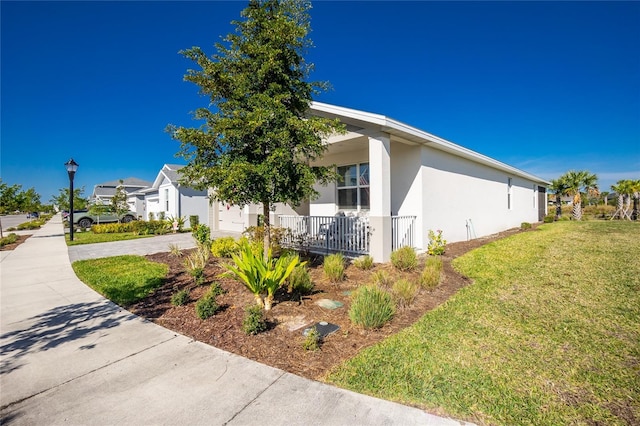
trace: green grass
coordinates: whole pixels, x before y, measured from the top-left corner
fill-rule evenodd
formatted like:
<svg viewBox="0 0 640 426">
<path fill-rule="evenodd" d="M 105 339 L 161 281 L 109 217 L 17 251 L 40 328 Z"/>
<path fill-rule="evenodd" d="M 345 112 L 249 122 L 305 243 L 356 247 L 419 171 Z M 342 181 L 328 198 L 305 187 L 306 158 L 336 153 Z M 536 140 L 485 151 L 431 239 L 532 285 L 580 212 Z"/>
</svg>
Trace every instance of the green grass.
<svg viewBox="0 0 640 426">
<path fill-rule="evenodd" d="M 598 424 L 638 424 L 640 416 L 640 226 L 636 223 L 592 221 L 588 222 L 561 222 L 540 226 L 537 231 L 524 233 L 486 245 L 457 259 L 453 264 L 459 271 L 475 280 L 474 284 L 463 289 L 443 305 L 428 313 L 413 326 L 360 354 L 337 369 L 328 377 L 328 381 L 352 390 L 412 405 L 481 424 L 517 425 Z"/>
<path fill-rule="evenodd" d="M 79 279 L 96 291 L 119 305 L 126 307 L 140 300 L 162 284 L 168 271 L 167 265 L 149 261 L 142 256 L 127 255 L 104 258 L 76 261 L 72 265 L 75 272 Z"/>
<path fill-rule="evenodd" d="M 155 235 L 145 235 L 135 234 L 131 232 L 123 233 L 111 233 L 95 234 L 89 231 L 85 232 L 74 232 L 74 241 L 70 241 L 68 232 L 64 235 L 68 246 L 87 244 L 108 242 L 151 237 Z"/>
</svg>

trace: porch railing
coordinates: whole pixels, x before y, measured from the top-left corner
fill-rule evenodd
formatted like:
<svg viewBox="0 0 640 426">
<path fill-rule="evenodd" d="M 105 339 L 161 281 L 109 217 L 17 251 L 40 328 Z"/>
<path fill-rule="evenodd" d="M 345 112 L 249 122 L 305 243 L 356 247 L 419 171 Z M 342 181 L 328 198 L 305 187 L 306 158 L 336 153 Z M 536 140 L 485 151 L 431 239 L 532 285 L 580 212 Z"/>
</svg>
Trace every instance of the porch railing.
<svg viewBox="0 0 640 426">
<path fill-rule="evenodd" d="M 280 217 L 280 226 L 290 230 L 283 238 L 282 244 L 286 246 L 313 252 L 329 253 L 340 252 L 354 256 L 369 253 L 369 240 L 370 234 L 368 217 L 334 216 L 305 216 L 283 215 Z"/>
<path fill-rule="evenodd" d="M 416 216 L 392 216 L 392 251 L 405 246 L 415 247 L 415 224 Z"/>
</svg>

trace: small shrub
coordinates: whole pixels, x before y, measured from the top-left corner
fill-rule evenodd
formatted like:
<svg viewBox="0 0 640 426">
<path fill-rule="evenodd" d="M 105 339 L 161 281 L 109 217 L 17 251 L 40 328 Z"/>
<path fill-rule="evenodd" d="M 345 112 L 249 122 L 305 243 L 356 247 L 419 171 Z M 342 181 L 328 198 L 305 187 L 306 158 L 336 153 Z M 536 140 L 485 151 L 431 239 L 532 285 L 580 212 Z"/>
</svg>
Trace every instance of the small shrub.
<svg viewBox="0 0 640 426">
<path fill-rule="evenodd" d="M 210 286 L 209 293 L 215 296 L 221 295 L 225 293 L 226 292 L 219 282 L 218 281 L 214 281 Z"/>
<path fill-rule="evenodd" d="M 166 212 L 162 211 L 157 213 L 157 220 L 163 222 L 165 222 L 166 216 Z"/>
<path fill-rule="evenodd" d="M 211 250 L 212 254 L 216 257 L 230 258 L 234 254 L 239 252 L 239 247 L 234 238 L 232 237 L 222 237 L 213 241 L 211 245 Z"/>
<path fill-rule="evenodd" d="M 381 271 L 377 271 L 372 273 L 371 278 L 372 284 L 382 287 L 389 287 L 391 284 L 391 277 L 386 271 L 382 270 Z"/>
<path fill-rule="evenodd" d="M 340 253 L 336 253 L 325 257 L 323 264 L 323 270 L 326 277 L 332 282 L 338 282 L 343 280 L 344 278 L 345 263 L 344 256 Z"/>
<path fill-rule="evenodd" d="M 522 222 L 521 225 L 521 229 L 524 230 L 531 229 L 532 227 L 531 223 L 526 222 Z"/>
<path fill-rule="evenodd" d="M 291 293 L 295 292 L 301 295 L 308 294 L 311 292 L 314 286 L 307 268 L 306 265 L 298 265 L 291 274 L 288 279 L 288 292 Z"/>
<path fill-rule="evenodd" d="M 0 239 L 0 246 L 3 246 L 14 243 L 18 240 L 18 235 L 14 233 L 10 233 L 10 234 Z"/>
<path fill-rule="evenodd" d="M 196 225 L 192 227 L 192 235 L 195 240 L 199 246 L 207 247 L 205 248 L 210 251 L 211 245 L 211 238 L 210 236 L 211 234 L 209 226 L 196 224 Z"/>
<path fill-rule="evenodd" d="M 303 342 L 303 349 L 310 351 L 317 351 L 320 347 L 320 343 L 321 339 L 316 327 L 312 327 L 307 333 Z"/>
<path fill-rule="evenodd" d="M 555 216 L 553 215 L 548 215 L 544 217 L 543 222 L 546 223 L 553 223 L 555 220 Z"/>
<path fill-rule="evenodd" d="M 393 284 L 392 288 L 392 292 L 398 306 L 403 308 L 408 306 L 412 304 L 416 296 L 419 289 L 419 284 L 415 282 L 404 279 L 399 279 Z"/>
<path fill-rule="evenodd" d="M 172 243 L 170 244 L 169 245 L 169 249 L 170 255 L 174 256 L 175 257 L 182 257 L 183 254 L 178 244 Z"/>
<path fill-rule="evenodd" d="M 208 261 L 209 257 L 209 251 L 199 248 L 192 252 L 187 257 L 184 261 L 184 265 L 187 273 L 193 277 L 197 285 L 204 283 L 204 270 Z"/>
<path fill-rule="evenodd" d="M 42 222 L 38 220 L 33 220 L 35 221 L 21 223 L 17 226 L 17 230 L 28 230 L 39 229 L 43 223 Z"/>
<path fill-rule="evenodd" d="M 216 300 L 216 296 L 208 292 L 204 296 L 197 301 L 195 307 L 196 313 L 199 318 L 203 320 L 207 319 L 211 317 L 216 313 L 219 308 L 219 306 Z"/>
<path fill-rule="evenodd" d="M 443 265 L 441 258 L 432 256 L 427 258 L 425 265 L 420 277 L 420 287 L 427 289 L 431 289 L 435 287 L 439 284 Z"/>
<path fill-rule="evenodd" d="M 198 227 L 199 223 L 199 216 L 197 215 L 190 215 L 189 218 L 190 227 L 192 230 Z"/>
<path fill-rule="evenodd" d="M 373 266 L 373 258 L 369 255 L 365 255 L 354 259 L 353 263 L 356 268 L 363 270 L 368 270 L 372 268 Z"/>
<path fill-rule="evenodd" d="M 427 250 L 428 254 L 433 255 L 441 255 L 445 253 L 445 248 L 447 241 L 442 237 L 443 230 L 438 230 L 435 232 L 429 229 L 428 233 L 428 237 L 429 241 Z"/>
<path fill-rule="evenodd" d="M 155 217 L 154 212 L 149 212 L 148 215 L 148 220 L 150 221 L 154 221 L 155 219 Z"/>
<path fill-rule="evenodd" d="M 379 328 L 392 319 L 395 312 L 395 307 L 392 297 L 387 291 L 375 286 L 362 286 L 353 295 L 349 316 L 353 323 L 368 329 L 373 328 Z"/>
<path fill-rule="evenodd" d="M 183 217 L 168 217 L 170 218 L 166 219 L 169 225 L 173 232 L 183 232 L 186 221 L 187 220 Z"/>
<path fill-rule="evenodd" d="M 270 229 L 270 247 L 272 251 L 272 255 L 276 257 L 280 256 L 282 250 L 281 243 L 288 230 L 287 228 L 276 227 L 272 226 Z M 251 243 L 258 243 L 262 248 L 264 243 L 264 226 L 252 226 L 243 231 L 243 235 L 248 238 Z"/>
<path fill-rule="evenodd" d="M 267 326 L 264 315 L 264 311 L 261 306 L 257 304 L 253 304 L 245 309 L 245 314 L 243 319 L 243 323 L 242 327 L 244 332 L 248 335 L 254 335 L 262 332 L 266 330 Z"/>
<path fill-rule="evenodd" d="M 182 306 L 188 303 L 189 299 L 189 291 L 185 289 L 175 292 L 171 297 L 171 304 L 174 306 Z"/>
<path fill-rule="evenodd" d="M 406 246 L 400 248 L 396 250 L 391 253 L 391 262 L 395 268 L 404 271 L 410 271 L 416 268 L 418 264 L 417 258 L 415 250 L 411 247 Z"/>
</svg>

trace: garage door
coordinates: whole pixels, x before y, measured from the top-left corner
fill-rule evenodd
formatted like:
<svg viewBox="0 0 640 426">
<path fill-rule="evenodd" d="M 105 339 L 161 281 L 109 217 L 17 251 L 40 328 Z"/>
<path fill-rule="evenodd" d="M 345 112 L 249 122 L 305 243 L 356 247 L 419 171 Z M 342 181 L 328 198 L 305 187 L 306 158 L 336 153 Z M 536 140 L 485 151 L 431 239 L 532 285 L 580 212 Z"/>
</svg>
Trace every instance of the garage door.
<svg viewBox="0 0 640 426">
<path fill-rule="evenodd" d="M 218 229 L 226 231 L 242 232 L 244 229 L 244 216 L 243 209 L 238 206 L 231 205 L 221 202 L 218 203 L 219 211 L 218 217 L 219 221 Z"/>
</svg>

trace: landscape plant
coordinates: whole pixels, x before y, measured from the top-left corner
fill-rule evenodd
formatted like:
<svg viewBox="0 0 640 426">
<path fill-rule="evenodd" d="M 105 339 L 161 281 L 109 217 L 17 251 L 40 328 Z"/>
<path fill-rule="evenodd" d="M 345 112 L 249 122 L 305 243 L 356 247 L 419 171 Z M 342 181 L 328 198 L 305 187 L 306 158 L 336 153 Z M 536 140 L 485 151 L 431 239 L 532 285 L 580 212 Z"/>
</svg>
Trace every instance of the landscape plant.
<svg viewBox="0 0 640 426">
<path fill-rule="evenodd" d="M 349 318 L 354 324 L 359 325 L 366 329 L 372 329 L 379 328 L 392 319 L 395 312 L 395 306 L 392 296 L 386 291 L 380 287 L 376 286 L 362 286 L 355 291 L 352 295 L 351 306 L 349 310 Z"/>
<path fill-rule="evenodd" d="M 304 338 L 302 346 L 304 350 L 309 351 L 317 351 L 320 347 L 321 340 L 320 335 L 316 327 L 312 327 L 307 333 Z"/>
<path fill-rule="evenodd" d="M 414 281 L 405 278 L 401 278 L 394 282 L 391 290 L 396 302 L 397 306 L 401 308 L 406 308 L 412 304 L 420 288 L 419 284 Z"/>
<path fill-rule="evenodd" d="M 271 309 L 274 295 L 276 290 L 281 287 L 286 280 L 300 262 L 299 256 L 291 256 L 281 257 L 277 259 L 273 258 L 270 250 L 266 256 L 261 253 L 256 254 L 252 249 L 251 244 L 245 241 L 239 247 L 239 253 L 232 255 L 233 264 L 225 264 L 224 266 L 227 271 L 223 275 L 237 280 L 243 284 L 254 295 L 256 303 L 267 311 Z"/>
<path fill-rule="evenodd" d="M 263 206 L 264 232 L 263 254 L 267 257 L 270 247 L 270 214 L 273 203 L 287 203 L 294 206 L 317 196 L 316 185 L 329 183 L 337 177 L 331 165 L 316 165 L 328 147 L 322 140 L 329 135 L 344 132 L 344 126 L 339 121 L 308 115 L 313 96 L 326 88 L 328 84 L 306 81 L 313 66 L 305 61 L 304 54 L 312 45 L 308 35 L 310 31 L 309 2 L 301 0 L 253 0 L 241 13 L 241 20 L 231 22 L 236 29 L 215 45 L 216 53 L 210 56 L 197 46 L 183 51 L 182 55 L 194 62 L 199 68 L 189 70 L 183 79 L 197 85 L 201 94 L 208 97 L 207 106 L 196 110 L 193 117 L 204 122 L 193 128 L 169 125 L 167 130 L 181 145 L 179 153 L 188 163 L 182 170 L 181 181 L 197 189 L 215 188 L 214 199 L 236 205 L 259 204 Z"/>
<path fill-rule="evenodd" d="M 248 335 L 255 335 L 261 333 L 267 329 L 267 325 L 264 313 L 264 309 L 260 305 L 256 304 L 252 304 L 245 309 L 243 320 L 242 328 L 244 332 Z"/>
<path fill-rule="evenodd" d="M 172 294 L 171 299 L 171 304 L 174 306 L 182 306 L 188 303 L 190 295 L 190 292 L 186 289 L 182 289 Z"/>
<path fill-rule="evenodd" d="M 325 276 L 332 282 L 338 282 L 344 280 L 345 268 L 345 259 L 343 253 L 335 253 L 324 257 L 323 266 L 323 271 Z"/>
<path fill-rule="evenodd" d="M 381 271 L 376 271 L 372 273 L 371 278 L 371 283 L 376 286 L 387 287 L 391 286 L 392 283 L 392 279 L 388 272 L 384 270 L 379 270 Z"/>
<path fill-rule="evenodd" d="M 14 233 L 11 233 L 1 238 L 0 239 L 0 246 L 4 246 L 6 245 L 15 243 L 18 239 L 18 235 Z"/>
<path fill-rule="evenodd" d="M 205 248 L 209 251 L 211 248 L 212 241 L 211 240 L 211 233 L 210 229 L 207 225 L 201 224 L 197 224 L 192 227 L 192 235 L 196 242 L 198 246 Z"/>
<path fill-rule="evenodd" d="M 363 255 L 353 260 L 353 265 L 357 268 L 363 270 L 368 270 L 372 268 L 374 263 L 373 260 L 372 256 L 368 255 Z"/>
<path fill-rule="evenodd" d="M 239 252 L 239 245 L 233 237 L 221 237 L 212 241 L 211 246 L 211 250 L 212 254 L 216 257 L 223 258 L 229 258 L 235 253 Z"/>
<path fill-rule="evenodd" d="M 438 285 L 440 281 L 441 275 L 443 268 L 443 264 L 442 259 L 438 256 L 430 256 L 425 259 L 425 264 L 420 276 L 420 287 L 427 289 L 432 289 Z"/>
<path fill-rule="evenodd" d="M 299 295 L 305 295 L 310 293 L 313 289 L 314 285 L 306 265 L 300 264 L 296 266 L 287 280 L 288 284 L 288 293 L 295 293 Z"/>
<path fill-rule="evenodd" d="M 217 301 L 217 296 L 211 292 L 208 292 L 196 302 L 195 309 L 196 314 L 200 319 L 205 320 L 215 315 L 215 314 L 219 309 L 219 305 Z"/>
<path fill-rule="evenodd" d="M 205 278 L 204 273 L 209 257 L 209 250 L 201 247 L 198 248 L 187 255 L 184 261 L 184 264 L 186 272 L 193 277 L 196 285 L 200 285 L 204 283 Z"/>
<path fill-rule="evenodd" d="M 447 241 L 443 237 L 443 231 L 438 229 L 435 233 L 433 230 L 429 230 L 428 233 L 428 241 L 429 239 L 427 251 L 428 255 L 436 256 L 441 255 L 445 253 L 445 248 Z"/>
<path fill-rule="evenodd" d="M 391 254 L 391 262 L 394 267 L 399 270 L 404 271 L 410 271 L 416 268 L 418 264 L 417 257 L 415 250 L 412 247 L 406 246 L 394 250 Z"/>
</svg>

